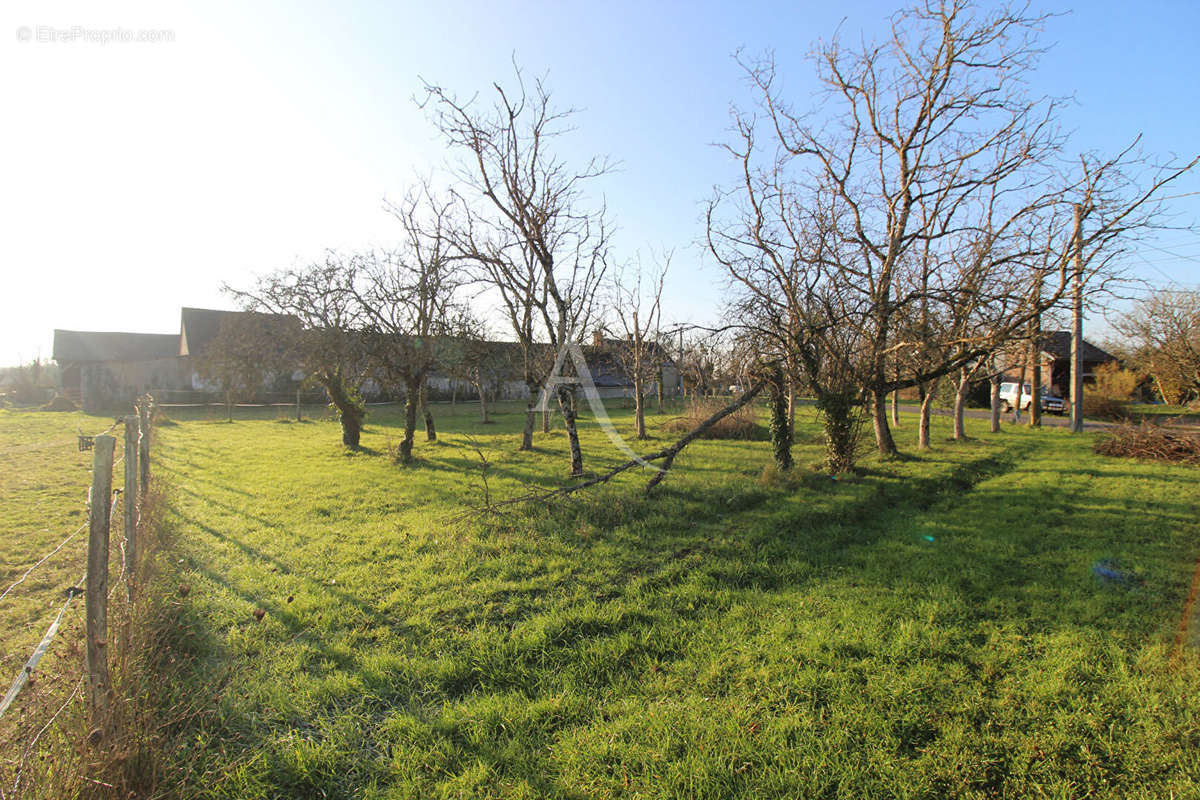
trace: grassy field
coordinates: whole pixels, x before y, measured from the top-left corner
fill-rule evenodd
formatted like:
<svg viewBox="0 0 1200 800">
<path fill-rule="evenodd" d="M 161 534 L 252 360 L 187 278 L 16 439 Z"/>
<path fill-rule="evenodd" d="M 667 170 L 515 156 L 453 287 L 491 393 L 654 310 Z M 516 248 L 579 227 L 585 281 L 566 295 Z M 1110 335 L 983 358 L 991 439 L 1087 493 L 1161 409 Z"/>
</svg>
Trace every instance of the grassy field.
<svg viewBox="0 0 1200 800">
<path fill-rule="evenodd" d="M 484 497 L 477 443 L 488 459 L 488 488 L 494 501 L 562 480 L 567 462 L 562 431 L 538 437 L 535 453 L 515 452 L 516 413 L 489 427 L 440 410 L 440 442 L 418 441 L 419 465 L 402 469 L 386 453 L 401 438 L 394 410 L 374 409 L 359 453 L 345 453 L 331 421 L 196 419 L 160 429 L 155 476 L 171 485 L 171 552 L 157 586 L 167 616 L 158 682 L 166 736 L 161 794 L 191 798 L 674 797 L 1146 797 L 1194 797 L 1200 777 L 1200 675 L 1194 650 L 1173 665 L 1171 649 L 1200 545 L 1195 469 L 1106 459 L 1090 452 L 1091 437 L 1007 427 L 998 437 L 969 421 L 972 442 L 947 443 L 948 419 L 934 418 L 934 452 L 884 463 L 868 457 L 855 477 L 835 481 L 810 465 L 820 461 L 819 430 L 810 418 L 800 420 L 797 473 L 785 481 L 766 476 L 767 442 L 699 442 L 687 451 L 656 496 L 641 497 L 642 474 L 555 508 L 521 508 L 498 518 L 459 519 Z M 624 460 L 590 424 L 583 431 L 589 470 Z M 1129 574 L 1125 584 L 1101 580 L 1092 566 L 1106 560 Z M 916 438 L 914 417 L 896 432 L 901 441 Z"/>
<path fill-rule="evenodd" d="M 78 450 L 77 433 L 95 434 L 112 427 L 113 418 L 71 413 L 20 412 L 0 409 L 0 532 L 0 594 L 16 582 L 40 559 L 62 544 L 61 549 L 35 569 L 0 602 L 0 678 L 5 692 L 11 679 L 23 665 L 65 601 L 64 589 L 79 583 L 86 566 L 87 530 L 80 530 L 87 520 L 87 497 L 91 479 L 92 453 Z M 45 675 L 54 677 L 63 671 L 59 659 L 76 657 L 82 615 L 76 606 L 64 620 L 73 633 L 59 636 L 41 664 Z M 10 713 L 0 725 L 0 742 L 15 716 Z M 117 438 L 116 458 L 122 458 L 121 427 L 112 431 Z M 120 570 L 119 546 L 113 549 L 113 566 Z M 121 486 L 121 466 L 115 470 L 114 486 Z M 124 513 L 118 501 L 116 515 Z"/>
</svg>

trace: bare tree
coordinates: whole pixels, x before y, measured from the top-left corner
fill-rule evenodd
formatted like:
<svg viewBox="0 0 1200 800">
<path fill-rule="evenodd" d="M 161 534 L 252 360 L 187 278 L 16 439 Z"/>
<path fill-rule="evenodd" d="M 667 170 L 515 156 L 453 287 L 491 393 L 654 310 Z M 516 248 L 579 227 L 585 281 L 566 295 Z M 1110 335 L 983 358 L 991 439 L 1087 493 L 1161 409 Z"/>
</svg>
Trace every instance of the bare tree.
<svg viewBox="0 0 1200 800">
<path fill-rule="evenodd" d="M 692 397 L 703 397 L 716 393 L 718 385 L 718 366 L 720 346 L 713 335 L 694 331 L 690 336 L 681 336 L 682 348 L 679 355 L 678 369 L 680 368 L 682 392 L 685 396 L 690 391 Z"/>
<path fill-rule="evenodd" d="M 298 320 L 290 317 L 252 312 L 222 318 L 216 336 L 206 347 L 198 363 L 198 371 L 202 378 L 216 382 L 224 394 L 228 421 L 232 422 L 232 408 L 237 397 L 247 397 L 263 390 L 267 382 L 277 374 L 292 367 L 289 344 L 298 332 Z"/>
<path fill-rule="evenodd" d="M 360 270 L 360 261 L 329 250 L 322 261 L 298 268 L 277 271 L 260 277 L 253 289 L 239 290 L 226 285 L 223 289 L 249 310 L 292 316 L 299 323 L 288 346 L 289 358 L 307 375 L 306 380 L 321 386 L 326 392 L 341 422 L 343 444 L 357 449 L 366 412 L 359 392 L 368 372 L 362 334 L 363 316 L 354 289 Z"/>
<path fill-rule="evenodd" d="M 632 380 L 635 404 L 635 435 L 638 440 L 646 439 L 645 408 L 646 385 L 657 379 L 661 411 L 663 349 L 660 344 L 661 334 L 663 286 L 672 255 L 668 252 L 653 267 L 645 268 L 640 260 L 630 268 L 615 270 L 609 287 L 613 312 L 622 337 L 615 350 L 615 355 L 627 376 Z"/>
<path fill-rule="evenodd" d="M 402 463 L 411 463 L 418 410 L 424 414 L 428 439 L 437 439 L 425 394 L 427 380 L 438 363 L 440 342 L 453 335 L 460 313 L 456 305 L 463 280 L 461 263 L 451 258 L 448 234 L 452 201 L 435 198 L 427 183 L 409 193 L 401 203 L 387 205 L 403 230 L 403 242 L 397 250 L 381 255 L 372 254 L 365 260 L 363 285 L 355 291 L 367 321 L 368 350 L 374 370 L 392 389 L 403 389 L 405 396 L 405 433 L 398 452 Z"/>
<path fill-rule="evenodd" d="M 475 98 L 463 100 L 441 87 L 427 83 L 423 106 L 430 109 L 434 123 L 451 146 L 468 154 L 460 171 L 462 207 L 467 221 L 454 241 L 461 256 L 478 264 L 482 278 L 498 293 L 526 360 L 525 378 L 531 394 L 521 449 L 531 448 L 535 410 L 534 401 L 542 376 L 537 368 L 538 341 L 545 341 L 553 352 L 582 337 L 593 314 L 597 290 L 605 272 L 609 235 L 603 208 L 586 208 L 583 193 L 586 183 L 610 170 L 607 160 L 596 158 L 574 170 L 553 153 L 554 140 L 566 131 L 573 109 L 557 110 L 549 91 L 540 78 L 529 87 L 518 69 L 512 91 L 494 83 L 493 103 L 481 106 Z M 582 475 L 583 464 L 576 425 L 574 385 L 559 382 L 556 392 L 570 442 L 572 476 Z"/>
<path fill-rule="evenodd" d="M 848 242 L 836 274 L 848 287 L 857 289 L 865 303 L 841 323 L 854 328 L 863 345 L 862 371 L 880 452 L 895 453 L 885 408 L 885 395 L 907 381 L 887 374 L 888 359 L 905 344 L 894 340 L 901 309 L 922 298 L 903 289 L 905 273 L 919 260 L 913 257 L 927 241 L 948 250 L 979 229 L 976 217 L 982 210 L 992 216 L 992 229 L 1002 231 L 1023 221 L 1038 202 L 1027 195 L 1046 178 L 1044 163 L 1056 153 L 1061 141 L 1053 125 L 1054 100 L 1028 99 L 1021 85 L 1038 52 L 1033 37 L 1042 19 L 1005 8 L 982 12 L 956 0 L 919 6 L 894 15 L 889 38 L 881 44 L 846 48 L 837 37 L 817 48 L 818 75 L 826 87 L 826 102 L 837 106 L 835 123 L 819 127 L 790 109 L 775 89 L 774 65 L 768 61 L 748 65 L 748 74 L 758 88 L 782 158 L 808 192 L 824 192 L 836 210 L 837 235 Z M 941 374 L 952 373 L 974 357 L 952 348 L 952 356 L 932 370 Z M 980 264 L 995 269 L 996 260 L 985 257 Z"/>
<path fill-rule="evenodd" d="M 457 333 L 440 348 L 443 354 L 439 360 L 442 366 L 452 378 L 469 382 L 475 388 L 480 406 L 480 423 L 491 424 L 488 404 L 498 399 L 501 383 L 518 368 L 510 343 L 489 341 L 486 322 L 465 312 L 457 324 Z"/>
<path fill-rule="evenodd" d="M 998 346 L 1026 333 L 1031 323 L 1070 292 L 1078 235 L 1071 222 L 1072 196 L 1120 196 L 1085 237 L 1095 251 L 1143 220 L 1147 198 L 1179 172 L 1168 170 L 1157 176 L 1148 192 L 1130 197 L 1120 191 L 1121 157 L 1073 177 L 1058 169 L 1064 141 L 1054 124 L 1059 102 L 1026 94 L 1026 80 L 1040 52 L 1035 39 L 1043 19 L 1019 7 L 977 8 L 965 0 L 946 0 L 916 6 L 893 16 L 890 36 L 881 44 L 845 48 L 837 38 L 816 48 L 817 71 L 826 89 L 823 112 L 834 114 L 824 125 L 792 109 L 781 94 L 771 58 L 742 63 L 759 97 L 759 112 L 735 114 L 736 143 L 729 147 L 742 172 L 737 190 L 719 196 L 710 211 L 710 246 L 735 279 L 752 292 L 772 291 L 772 283 L 801 287 L 799 307 L 819 298 L 822 318 L 806 316 L 805 334 L 790 336 L 796 346 L 814 331 L 837 331 L 845 367 L 856 374 L 870 409 L 878 449 L 886 455 L 897 451 L 886 415 L 886 394 L 957 373 L 960 397 L 974 369 Z M 930 328 L 912 323 L 923 316 L 940 321 L 938 347 L 930 348 Z M 1091 274 L 1101 269 L 1104 258 L 1082 261 Z M 899 362 L 918 365 L 906 375 L 889 368 Z"/>
<path fill-rule="evenodd" d="M 1150 293 L 1117 319 L 1114 326 L 1126 340 L 1125 345 L 1132 353 L 1133 361 L 1151 377 L 1159 394 L 1166 403 L 1183 404 L 1200 396 L 1200 292 L 1174 289 L 1165 289 Z"/>
</svg>

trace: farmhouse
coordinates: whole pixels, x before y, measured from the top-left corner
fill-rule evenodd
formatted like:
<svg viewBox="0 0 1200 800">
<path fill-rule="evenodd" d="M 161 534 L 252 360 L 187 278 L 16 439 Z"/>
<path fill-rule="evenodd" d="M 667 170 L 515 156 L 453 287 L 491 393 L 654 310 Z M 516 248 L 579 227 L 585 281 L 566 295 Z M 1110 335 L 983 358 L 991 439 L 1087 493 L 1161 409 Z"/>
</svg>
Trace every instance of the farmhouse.
<svg viewBox="0 0 1200 800">
<path fill-rule="evenodd" d="M 1040 346 L 1042 389 L 1064 398 L 1069 392 L 1071 352 L 1069 331 L 1052 331 L 1044 334 Z M 1083 378 L 1085 383 L 1094 383 L 1095 369 L 1102 364 L 1117 361 L 1115 357 L 1084 339 L 1082 345 Z M 1010 354 L 1004 374 L 1005 378 L 1019 379 L 1022 367 L 1026 367 L 1025 381 L 1030 381 L 1032 376 L 1028 368 L 1027 352 Z"/>
<path fill-rule="evenodd" d="M 179 358 L 179 336 L 175 334 L 149 334 L 118 332 L 78 331 L 55 329 L 53 344 L 53 359 L 59 364 L 60 392 L 83 407 L 87 411 L 97 411 L 115 405 L 130 405 L 137 396 L 147 391 L 161 387 L 178 387 L 185 379 L 187 365 Z"/>
<path fill-rule="evenodd" d="M 198 365 L 225 328 L 265 319 L 269 336 L 286 336 L 287 328 L 296 323 L 293 318 L 246 312 L 183 307 L 178 334 L 156 334 L 55 330 L 53 357 L 60 367 L 60 392 L 91 412 L 129 404 L 139 395 L 148 392 L 167 398 L 189 395 L 191 401 L 218 388 L 202 378 Z M 606 339 L 598 331 L 583 351 L 601 397 L 632 397 L 633 384 L 622 356 L 628 345 L 620 340 Z M 493 355 L 485 382 L 496 399 L 513 400 L 527 398 L 528 390 L 522 379 L 520 348 L 514 342 L 481 342 Z M 451 369 L 440 369 L 429 376 L 430 397 L 437 399 L 468 396 L 474 391 L 470 380 Z M 646 395 L 656 394 L 659 380 L 668 394 L 678 385 L 678 371 L 674 361 L 660 346 L 650 346 L 651 358 L 661 363 L 660 374 L 645 383 Z M 378 387 L 367 386 L 367 394 L 378 394 Z M 546 351 L 540 356 L 551 361 L 555 354 Z M 304 376 L 296 374 L 290 377 L 298 381 Z"/>
</svg>

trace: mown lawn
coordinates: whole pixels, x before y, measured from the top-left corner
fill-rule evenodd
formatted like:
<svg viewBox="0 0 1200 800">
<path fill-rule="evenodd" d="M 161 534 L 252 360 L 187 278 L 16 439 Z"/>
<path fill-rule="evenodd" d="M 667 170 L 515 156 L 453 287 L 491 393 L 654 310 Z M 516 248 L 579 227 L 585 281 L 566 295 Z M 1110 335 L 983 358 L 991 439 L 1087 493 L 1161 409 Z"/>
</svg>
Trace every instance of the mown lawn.
<svg viewBox="0 0 1200 800">
<path fill-rule="evenodd" d="M 171 620 L 163 642 L 162 716 L 173 746 L 165 755 L 163 793 L 192 798 L 679 797 L 729 798 L 1193 797 L 1200 782 L 1200 675 L 1194 650 L 1173 667 L 1170 652 L 1200 546 L 1196 469 L 1105 459 L 1090 452 L 1091 437 L 1013 428 L 993 437 L 971 423 L 973 442 L 947 443 L 947 420 L 934 419 L 935 452 L 885 463 L 868 457 L 857 477 L 835 481 L 809 465 L 820 460 L 819 430 L 802 419 L 796 476 L 787 482 L 762 478 L 767 442 L 700 442 L 687 451 L 655 497 L 641 497 L 642 474 L 552 508 L 520 508 L 501 518 L 459 519 L 483 494 L 479 460 L 466 435 L 483 449 L 493 500 L 559 481 L 566 467 L 565 435 L 538 436 L 536 453 L 515 452 L 516 413 L 489 427 L 441 410 L 439 443 L 418 442 L 419 466 L 396 467 L 385 452 L 400 437 L 393 411 L 374 410 L 359 453 L 344 452 L 333 422 L 196 420 L 160 429 L 155 475 L 172 486 L 172 551 L 157 586 Z M 590 469 L 624 460 L 601 433 L 589 426 L 584 443 Z M 1102 559 L 1131 574 L 1128 586 L 1101 581 L 1092 571 Z M 914 417 L 897 434 L 915 439 Z"/>
</svg>

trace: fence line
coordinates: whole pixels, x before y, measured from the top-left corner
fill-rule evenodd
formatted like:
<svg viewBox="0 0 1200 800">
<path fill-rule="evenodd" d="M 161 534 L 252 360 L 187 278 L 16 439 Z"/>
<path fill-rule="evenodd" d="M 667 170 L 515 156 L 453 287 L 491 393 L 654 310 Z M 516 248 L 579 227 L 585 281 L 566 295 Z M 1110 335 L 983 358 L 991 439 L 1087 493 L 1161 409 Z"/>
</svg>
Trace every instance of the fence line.
<svg viewBox="0 0 1200 800">
<path fill-rule="evenodd" d="M 12 706 L 59 631 L 63 619 L 76 595 L 86 594 L 85 619 L 89 705 L 93 722 L 102 717 L 108 702 L 109 685 L 107 644 L 108 636 L 107 607 L 113 591 L 124 579 L 132 599 L 136 563 L 130 563 L 131 554 L 136 560 L 136 529 L 149 478 L 148 440 L 153 417 L 153 398 L 147 395 L 140 399 L 133 415 L 120 418 L 104 432 L 91 437 L 94 444 L 92 483 L 88 493 L 89 519 L 33 565 L 0 595 L 0 599 L 6 597 L 36 569 L 57 553 L 86 528 L 90 528 L 88 547 L 88 567 L 80 581 L 68 588 L 66 600 L 44 635 L 0 702 L 0 718 Z M 121 567 L 116 581 L 110 588 L 108 582 L 111 524 L 120 498 L 125 500 L 125 523 L 121 543 Z M 115 437 L 107 435 L 121 423 L 126 426 L 122 456 L 114 461 Z M 125 466 L 125 489 L 111 487 L 113 467 L 123 462 Z M 61 713 L 65 703 L 33 740 L 37 740 Z M 111 495 L 111 501 L 97 508 L 97 495 Z M 19 770 L 14 791 L 20 780 Z"/>
</svg>

